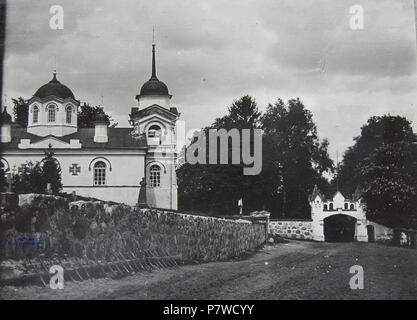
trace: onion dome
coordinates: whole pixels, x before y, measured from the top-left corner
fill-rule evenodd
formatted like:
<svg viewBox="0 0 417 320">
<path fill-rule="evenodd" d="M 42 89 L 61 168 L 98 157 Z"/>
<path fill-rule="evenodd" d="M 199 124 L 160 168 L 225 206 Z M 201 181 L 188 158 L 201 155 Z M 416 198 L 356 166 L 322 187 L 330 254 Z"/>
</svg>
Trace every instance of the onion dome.
<svg viewBox="0 0 417 320">
<path fill-rule="evenodd" d="M 53 75 L 53 79 L 48 83 L 42 86 L 38 89 L 34 95 L 34 97 L 43 98 L 45 98 L 49 96 L 55 96 L 63 99 L 67 98 L 71 98 L 75 100 L 74 96 L 71 90 L 66 86 L 62 84 L 57 80 L 56 76 L 56 72 L 54 72 Z"/>
<path fill-rule="evenodd" d="M 146 82 L 145 82 L 141 88 L 140 92 L 140 96 L 153 95 L 169 95 L 168 88 L 165 84 L 157 78 L 156 73 L 155 52 L 155 44 L 153 44 L 152 57 L 152 75 L 150 79 Z"/>
</svg>

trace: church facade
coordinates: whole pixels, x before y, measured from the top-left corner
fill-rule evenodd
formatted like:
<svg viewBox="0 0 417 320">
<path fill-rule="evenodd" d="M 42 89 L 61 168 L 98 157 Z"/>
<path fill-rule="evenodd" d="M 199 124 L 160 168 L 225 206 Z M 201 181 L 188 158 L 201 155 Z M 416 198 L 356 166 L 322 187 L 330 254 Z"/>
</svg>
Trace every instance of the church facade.
<svg viewBox="0 0 417 320">
<path fill-rule="evenodd" d="M 133 205 L 137 204 L 140 190 L 142 188 L 141 194 L 146 194 L 146 204 L 151 207 L 177 210 L 177 186 L 175 169 L 176 157 L 176 123 L 180 115 L 176 107 L 171 107 L 171 98 L 167 86 L 156 77 L 155 46 L 153 44 L 152 57 L 152 76 L 141 88 L 136 98 L 139 106 L 131 108 L 129 123 L 133 126 L 129 128 L 109 127 L 107 120 L 99 117 L 95 121 L 93 128 L 79 128 L 77 122 L 77 111 L 80 103 L 69 88 L 58 81 L 56 72 L 50 82 L 40 87 L 28 101 L 28 126 L 24 128 L 13 123 L 9 114 L 4 110 L 1 117 L 1 165 L 6 173 L 15 174 L 19 172 L 19 168 L 28 161 L 35 163 L 44 157 L 44 153 L 50 144 L 61 169 L 63 192 L 70 193 L 74 192 L 78 195 Z"/>
</svg>

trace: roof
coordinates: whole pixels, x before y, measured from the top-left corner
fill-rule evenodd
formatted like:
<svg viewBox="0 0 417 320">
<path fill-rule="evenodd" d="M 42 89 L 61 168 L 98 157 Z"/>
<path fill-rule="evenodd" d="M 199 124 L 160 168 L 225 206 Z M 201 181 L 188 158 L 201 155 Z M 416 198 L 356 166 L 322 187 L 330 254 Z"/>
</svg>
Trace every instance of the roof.
<svg viewBox="0 0 417 320">
<path fill-rule="evenodd" d="M 141 149 L 148 148 L 144 136 L 137 140 L 131 136 L 132 128 L 108 128 L 108 143 L 95 143 L 94 138 L 95 128 L 79 128 L 78 132 L 61 137 L 53 137 L 59 140 L 69 143 L 71 139 L 78 139 L 82 145 L 82 149 Z M 21 139 L 30 139 L 32 144 L 47 138 L 28 133 L 26 128 L 21 127 L 14 125 L 11 129 L 12 142 L 8 143 L 1 143 L 2 148 L 6 150 L 14 150 L 12 149 L 21 150 L 17 148 Z"/>
<path fill-rule="evenodd" d="M 322 193 L 321 192 L 316 183 L 315 185 L 311 195 L 309 197 L 309 201 L 314 201 L 314 200 L 318 195 L 322 201 L 325 201 L 325 195 Z"/>
<path fill-rule="evenodd" d="M 167 117 L 172 120 L 178 118 L 179 114 L 177 108 L 173 107 L 172 106 L 169 110 L 156 104 L 150 106 L 140 110 L 137 108 L 132 108 L 131 110 L 131 114 L 129 115 L 131 119 L 138 119 L 143 118 L 150 115 L 160 115 L 166 117 Z"/>
<path fill-rule="evenodd" d="M 157 78 L 156 73 L 156 68 L 155 47 L 155 43 L 151 46 L 153 47 L 152 52 L 152 74 L 150 79 L 142 85 L 139 96 L 154 95 L 162 95 L 169 96 L 168 87 L 161 81 Z"/>
<path fill-rule="evenodd" d="M 53 79 L 48 83 L 42 86 L 35 92 L 34 97 L 43 98 L 45 98 L 49 96 L 54 96 L 59 97 L 64 99 L 67 98 L 71 98 L 75 100 L 74 95 L 70 89 L 66 86 L 62 84 L 57 80 L 56 76 L 56 72 L 54 72 Z"/>
<path fill-rule="evenodd" d="M 169 95 L 168 88 L 163 82 L 159 80 L 155 77 L 156 78 L 151 78 L 149 81 L 145 82 L 141 88 L 140 92 L 140 96 L 151 95 Z"/>
</svg>

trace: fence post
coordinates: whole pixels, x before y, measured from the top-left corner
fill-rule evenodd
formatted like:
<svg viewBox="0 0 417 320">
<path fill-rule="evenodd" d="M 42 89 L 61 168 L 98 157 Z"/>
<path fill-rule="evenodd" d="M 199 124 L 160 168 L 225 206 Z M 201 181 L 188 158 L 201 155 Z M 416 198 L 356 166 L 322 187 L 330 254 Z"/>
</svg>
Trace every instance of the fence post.
<svg viewBox="0 0 417 320">
<path fill-rule="evenodd" d="M 257 221 L 265 224 L 265 243 L 267 242 L 269 233 L 269 227 L 270 213 L 267 211 L 255 211 L 257 212 L 252 212 L 250 215 L 252 221 Z"/>
</svg>

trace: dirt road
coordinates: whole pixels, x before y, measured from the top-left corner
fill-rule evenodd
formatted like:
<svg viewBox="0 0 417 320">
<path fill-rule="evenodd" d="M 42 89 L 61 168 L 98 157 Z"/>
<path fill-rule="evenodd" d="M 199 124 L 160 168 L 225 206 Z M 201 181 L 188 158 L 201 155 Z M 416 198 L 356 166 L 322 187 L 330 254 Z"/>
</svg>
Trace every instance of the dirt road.
<svg viewBox="0 0 417 320">
<path fill-rule="evenodd" d="M 8 287 L 0 289 L 2 299 L 264 299 L 417 299 L 417 250 L 393 247 L 368 243 L 320 243 L 293 241 L 287 243 L 265 248 L 254 255 L 243 260 L 210 263 L 184 266 L 173 269 L 159 270 L 149 273 L 143 273 L 117 280 L 109 279 L 90 280 L 80 283 L 66 282 L 64 290 L 53 290 L 49 288 L 31 287 L 22 288 Z M 364 290 L 351 290 L 348 282 L 353 275 L 348 272 L 352 265 L 361 265 L 364 271 Z"/>
</svg>

